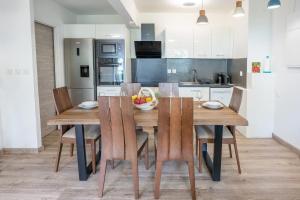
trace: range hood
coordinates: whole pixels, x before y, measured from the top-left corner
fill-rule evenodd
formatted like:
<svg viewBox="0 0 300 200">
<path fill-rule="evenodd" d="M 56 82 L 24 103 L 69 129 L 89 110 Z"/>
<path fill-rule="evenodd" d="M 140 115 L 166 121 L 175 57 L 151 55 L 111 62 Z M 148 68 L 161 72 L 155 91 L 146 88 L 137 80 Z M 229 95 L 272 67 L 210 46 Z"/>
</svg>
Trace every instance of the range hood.
<svg viewBox="0 0 300 200">
<path fill-rule="evenodd" d="M 161 58 L 161 41 L 155 41 L 155 25 L 153 24 L 142 24 L 141 27 L 141 37 L 142 41 L 135 41 L 135 47 L 136 57 L 139 58 Z"/>
</svg>

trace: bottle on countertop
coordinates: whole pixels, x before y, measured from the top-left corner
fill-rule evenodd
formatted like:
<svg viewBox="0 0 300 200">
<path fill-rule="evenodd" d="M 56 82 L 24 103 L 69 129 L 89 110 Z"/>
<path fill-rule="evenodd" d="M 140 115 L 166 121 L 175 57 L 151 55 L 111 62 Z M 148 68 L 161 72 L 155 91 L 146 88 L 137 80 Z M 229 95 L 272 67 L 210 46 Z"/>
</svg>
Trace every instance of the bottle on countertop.
<svg viewBox="0 0 300 200">
<path fill-rule="evenodd" d="M 263 73 L 271 73 L 271 67 L 270 56 L 266 56 L 266 58 L 264 64 Z"/>
</svg>

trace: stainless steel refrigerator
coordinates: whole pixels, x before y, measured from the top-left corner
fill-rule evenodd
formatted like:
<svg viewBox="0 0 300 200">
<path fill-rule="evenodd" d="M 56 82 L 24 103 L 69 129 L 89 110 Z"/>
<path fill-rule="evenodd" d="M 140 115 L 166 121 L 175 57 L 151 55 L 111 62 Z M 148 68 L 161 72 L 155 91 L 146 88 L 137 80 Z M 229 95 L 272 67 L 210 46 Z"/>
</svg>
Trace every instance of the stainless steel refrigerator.
<svg viewBox="0 0 300 200">
<path fill-rule="evenodd" d="M 95 78 L 94 71 L 94 39 L 64 39 L 64 48 L 65 70 L 65 74 L 66 84 L 69 90 L 69 92 L 73 104 L 76 105 L 84 101 L 95 100 L 95 85 L 94 76 Z"/>
</svg>

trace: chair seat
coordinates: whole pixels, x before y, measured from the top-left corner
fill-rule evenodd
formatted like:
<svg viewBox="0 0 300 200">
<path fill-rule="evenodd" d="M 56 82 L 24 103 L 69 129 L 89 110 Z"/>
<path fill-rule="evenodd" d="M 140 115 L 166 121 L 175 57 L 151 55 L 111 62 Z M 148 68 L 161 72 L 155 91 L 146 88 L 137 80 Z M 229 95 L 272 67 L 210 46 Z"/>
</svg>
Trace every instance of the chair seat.
<svg viewBox="0 0 300 200">
<path fill-rule="evenodd" d="M 97 125 L 88 125 L 84 126 L 85 135 L 85 139 L 97 139 L 100 135 L 100 127 Z M 76 137 L 75 131 L 75 127 L 70 128 L 67 132 L 63 134 L 63 138 L 71 138 L 75 139 Z"/>
<path fill-rule="evenodd" d="M 200 139 L 214 139 L 215 137 L 214 126 L 196 126 L 195 131 L 196 129 L 197 138 Z M 223 131 L 223 139 L 233 139 L 233 136 L 230 131 L 226 126 L 224 126 Z"/>
<path fill-rule="evenodd" d="M 148 135 L 147 133 L 140 130 L 137 130 L 137 149 L 139 150 L 146 141 L 148 139 Z"/>
</svg>

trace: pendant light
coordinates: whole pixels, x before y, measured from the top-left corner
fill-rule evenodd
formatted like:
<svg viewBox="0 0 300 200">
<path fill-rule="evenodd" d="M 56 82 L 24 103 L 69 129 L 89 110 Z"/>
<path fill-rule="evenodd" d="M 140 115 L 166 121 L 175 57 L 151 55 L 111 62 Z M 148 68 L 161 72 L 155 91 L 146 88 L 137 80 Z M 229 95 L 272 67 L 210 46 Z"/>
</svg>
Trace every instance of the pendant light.
<svg viewBox="0 0 300 200">
<path fill-rule="evenodd" d="M 236 7 L 233 14 L 233 17 L 241 17 L 245 16 L 245 12 L 242 6 L 242 0 L 237 0 L 236 3 Z"/>
<path fill-rule="evenodd" d="M 269 0 L 268 5 L 268 9 L 275 9 L 281 7 L 281 3 L 280 0 Z"/>
<path fill-rule="evenodd" d="M 199 16 L 197 20 L 197 24 L 208 24 L 208 19 L 206 15 L 205 10 L 203 8 L 203 0 L 202 1 L 202 7 L 200 11 Z"/>
</svg>

